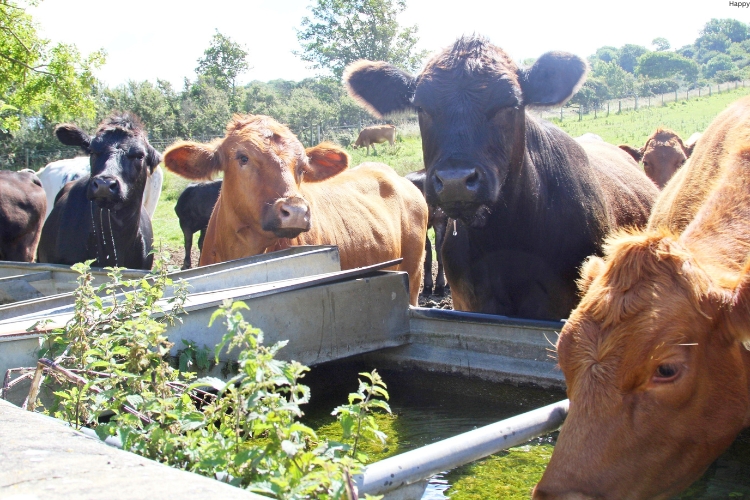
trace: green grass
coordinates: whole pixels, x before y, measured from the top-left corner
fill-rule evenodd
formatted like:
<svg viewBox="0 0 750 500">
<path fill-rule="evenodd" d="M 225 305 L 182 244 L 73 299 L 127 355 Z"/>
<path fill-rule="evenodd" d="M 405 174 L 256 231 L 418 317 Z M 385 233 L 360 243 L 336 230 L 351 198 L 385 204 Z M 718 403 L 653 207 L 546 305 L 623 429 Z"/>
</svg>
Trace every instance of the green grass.
<svg viewBox="0 0 750 500">
<path fill-rule="evenodd" d="M 633 111 L 632 110 L 618 114 L 612 111 L 607 118 L 606 112 L 599 112 L 596 119 L 593 114 L 584 115 L 581 122 L 576 118 L 567 118 L 561 122 L 558 118 L 550 120 L 571 135 L 576 137 L 588 132 L 600 135 L 605 141 L 614 144 L 627 144 L 638 147 L 643 145 L 656 128 L 663 127 L 672 129 L 685 139 L 696 132 L 702 132 L 723 109 L 741 97 L 750 94 L 750 87 L 742 87 L 709 96 L 697 97 L 670 103 L 664 106 L 658 105 Z"/>
</svg>

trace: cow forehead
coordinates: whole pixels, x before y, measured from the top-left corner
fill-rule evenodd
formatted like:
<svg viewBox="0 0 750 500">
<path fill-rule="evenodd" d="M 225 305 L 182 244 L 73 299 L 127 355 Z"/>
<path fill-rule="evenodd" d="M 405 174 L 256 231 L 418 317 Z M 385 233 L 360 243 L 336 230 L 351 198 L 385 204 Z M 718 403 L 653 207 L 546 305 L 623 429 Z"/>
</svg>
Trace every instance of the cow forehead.
<svg viewBox="0 0 750 500">
<path fill-rule="evenodd" d="M 239 152 L 253 156 L 255 160 L 280 166 L 293 167 L 299 162 L 304 162 L 306 158 L 304 147 L 292 134 L 280 134 L 268 129 L 245 128 L 231 133 L 224 140 L 221 147 L 227 155 L 231 156 Z"/>
<path fill-rule="evenodd" d="M 127 151 L 134 148 L 145 149 L 147 146 L 147 141 L 142 135 L 136 134 L 123 130 L 117 129 L 98 134 L 92 138 L 90 149 L 97 153 L 101 153 L 110 150 L 118 149 Z"/>
</svg>

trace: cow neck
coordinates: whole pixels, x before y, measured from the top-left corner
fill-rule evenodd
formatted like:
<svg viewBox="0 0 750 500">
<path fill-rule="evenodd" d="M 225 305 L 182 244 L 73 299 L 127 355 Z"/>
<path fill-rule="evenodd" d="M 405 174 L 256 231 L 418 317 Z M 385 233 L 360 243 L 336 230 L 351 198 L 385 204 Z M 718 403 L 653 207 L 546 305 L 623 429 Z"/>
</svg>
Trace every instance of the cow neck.
<svg viewBox="0 0 750 500">
<path fill-rule="evenodd" d="M 116 211 L 98 208 L 94 201 L 89 201 L 89 209 L 91 220 L 91 229 L 94 235 L 96 263 L 97 267 L 116 266 L 123 267 L 127 264 L 124 261 L 126 254 L 140 234 L 140 210 L 134 210 L 132 206 L 124 207 Z M 137 208 L 141 206 L 140 199 Z"/>
<path fill-rule="evenodd" d="M 252 220 L 250 224 L 238 214 L 237 207 L 225 202 L 224 197 L 220 194 L 217 204 L 218 210 L 214 210 L 218 216 L 215 222 L 217 228 L 229 228 L 229 230 L 219 230 L 217 240 L 215 244 L 219 249 L 220 260 L 227 260 L 265 253 L 266 249 L 273 246 L 277 240 L 276 236 L 269 238 L 260 228 L 260 222 Z"/>
</svg>

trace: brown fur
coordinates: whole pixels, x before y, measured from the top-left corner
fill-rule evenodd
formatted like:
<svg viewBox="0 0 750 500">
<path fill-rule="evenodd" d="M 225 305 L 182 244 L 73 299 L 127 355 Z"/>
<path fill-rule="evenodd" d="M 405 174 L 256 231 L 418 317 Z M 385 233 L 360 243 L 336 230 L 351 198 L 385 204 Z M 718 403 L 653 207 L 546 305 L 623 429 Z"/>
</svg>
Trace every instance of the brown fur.
<svg viewBox="0 0 750 500">
<path fill-rule="evenodd" d="M 421 192 L 407 180 L 399 176 L 388 166 L 377 163 L 366 163 L 348 170 L 348 154 L 333 144 L 322 144 L 306 150 L 288 128 L 265 116 L 235 116 L 228 126 L 226 136 L 210 144 L 182 142 L 170 147 L 164 154 L 165 167 L 192 179 L 204 178 L 221 169 L 224 173 L 223 186 L 208 225 L 201 255 L 200 266 L 243 257 L 296 245 L 330 244 L 339 246 L 342 269 L 351 269 L 402 257 L 404 262 L 391 268 L 409 273 L 411 303 L 416 305 L 421 279 L 427 216 L 427 207 Z M 277 222 L 275 209 L 284 203 L 307 208 L 308 229 L 298 229 L 294 236 L 280 236 L 278 231 L 282 226 L 269 229 L 268 221 Z"/>
<path fill-rule="evenodd" d="M 675 131 L 663 128 L 659 128 L 648 138 L 644 146 L 638 150 L 626 145 L 621 145 L 620 148 L 629 153 L 637 161 L 642 161 L 645 173 L 662 190 L 669 179 L 680 169 L 692 152 L 692 146 L 687 146 Z"/>
<path fill-rule="evenodd" d="M 367 153 L 369 156 L 369 147 L 372 146 L 375 153 L 376 153 L 375 144 L 388 142 L 392 147 L 395 141 L 396 129 L 394 125 L 373 125 L 365 128 L 361 130 L 357 139 L 353 146 L 353 148 L 367 147 Z"/>
<path fill-rule="evenodd" d="M 585 296 L 571 315 L 558 340 L 558 358 L 567 383 L 571 407 L 548 468 L 535 490 L 534 499 L 590 498 L 605 499 L 639 499 L 668 498 L 692 483 L 730 444 L 742 428 L 750 425 L 750 353 L 742 343 L 750 340 L 750 136 L 750 97 L 734 104 L 711 123 L 689 161 L 661 195 L 649 231 L 623 232 L 609 237 L 604 259 L 593 258 L 585 264 L 580 284 Z"/>
</svg>

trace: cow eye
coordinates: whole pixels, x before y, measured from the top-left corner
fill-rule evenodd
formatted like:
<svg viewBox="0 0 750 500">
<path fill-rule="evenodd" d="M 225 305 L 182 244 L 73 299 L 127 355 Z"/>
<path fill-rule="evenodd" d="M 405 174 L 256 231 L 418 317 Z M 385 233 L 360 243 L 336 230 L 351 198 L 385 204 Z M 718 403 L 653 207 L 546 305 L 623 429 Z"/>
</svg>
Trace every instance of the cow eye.
<svg viewBox="0 0 750 500">
<path fill-rule="evenodd" d="M 237 160 L 241 166 L 247 165 L 247 164 L 249 161 L 249 159 L 247 155 L 242 154 L 238 153 L 236 157 Z"/>
<path fill-rule="evenodd" d="M 665 383 L 674 381 L 678 377 L 680 373 L 680 366 L 676 364 L 665 363 L 659 365 L 656 369 L 653 377 L 653 381 L 657 383 Z"/>
</svg>

